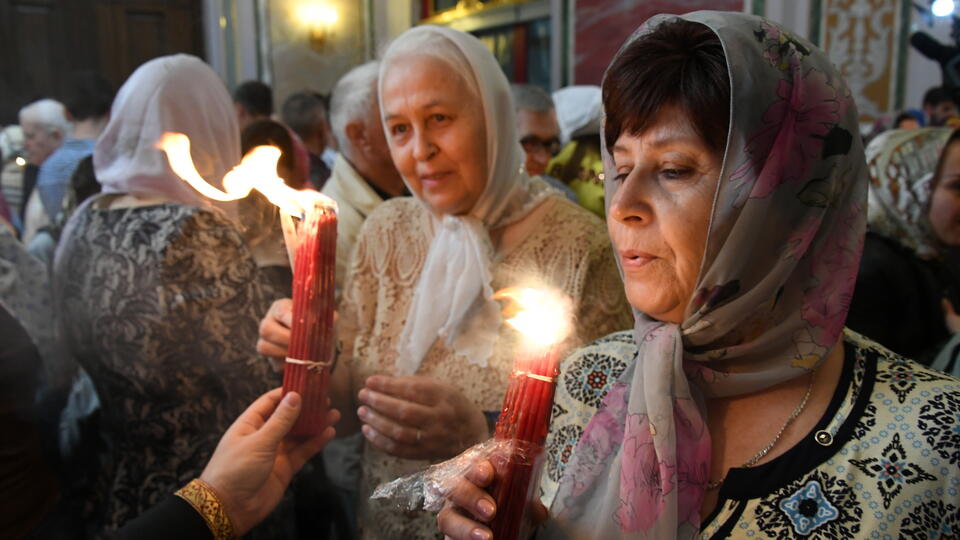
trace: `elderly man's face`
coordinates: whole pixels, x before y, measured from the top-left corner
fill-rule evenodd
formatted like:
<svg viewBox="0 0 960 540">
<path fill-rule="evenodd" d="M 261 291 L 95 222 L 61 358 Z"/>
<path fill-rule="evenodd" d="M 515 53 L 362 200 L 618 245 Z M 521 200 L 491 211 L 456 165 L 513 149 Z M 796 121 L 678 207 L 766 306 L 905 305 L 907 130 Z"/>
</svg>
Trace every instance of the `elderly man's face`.
<svg viewBox="0 0 960 540">
<path fill-rule="evenodd" d="M 379 104 L 376 99 L 365 120 L 365 129 L 368 135 L 369 151 L 365 153 L 364 158 L 370 162 L 367 168 L 377 175 L 378 185 L 383 186 L 394 185 L 402 180 L 392 159 L 382 125 Z"/>
<path fill-rule="evenodd" d="M 24 122 L 21 126 L 24 137 L 23 147 L 28 162 L 36 165 L 40 165 L 59 147 L 63 140 L 62 135 L 42 124 L 31 122 Z"/>
<path fill-rule="evenodd" d="M 560 131 L 555 109 L 551 109 L 547 111 L 534 111 L 520 108 L 517 112 L 517 131 L 526 156 L 525 167 L 529 175 L 541 175 L 545 173 L 548 162 L 559 151 L 560 143 L 559 139 Z"/>
</svg>

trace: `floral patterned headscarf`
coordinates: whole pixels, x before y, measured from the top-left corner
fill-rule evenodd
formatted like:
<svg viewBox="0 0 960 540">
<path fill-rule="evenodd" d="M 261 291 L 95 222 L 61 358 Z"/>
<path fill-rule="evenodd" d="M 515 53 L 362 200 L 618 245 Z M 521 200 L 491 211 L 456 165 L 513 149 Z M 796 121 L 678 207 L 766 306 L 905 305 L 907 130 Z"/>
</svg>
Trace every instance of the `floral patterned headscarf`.
<svg viewBox="0 0 960 540">
<path fill-rule="evenodd" d="M 668 324 L 635 312 L 638 358 L 611 387 L 596 415 L 589 422 L 564 473 L 553 508 L 556 528 L 575 538 L 693 538 L 701 521 L 700 508 L 710 476 L 711 443 L 706 423 L 705 398 L 741 395 L 759 391 L 806 374 L 818 366 L 840 339 L 856 277 L 865 232 L 867 179 L 862 145 L 858 135 L 858 115 L 845 82 L 823 52 L 764 19 L 746 14 L 700 11 L 679 18 L 711 27 L 723 45 L 731 86 L 730 126 L 697 290 L 687 307 L 683 324 Z M 654 28 L 678 17 L 661 15 L 648 20 L 623 47 L 641 39 Z M 615 178 L 611 155 L 604 149 L 607 179 Z M 620 184 L 607 180 L 608 202 Z"/>
<path fill-rule="evenodd" d="M 933 179 L 938 161 L 946 143 L 954 130 L 945 126 L 912 130 L 891 130 L 883 133 L 870 142 L 866 150 L 866 156 L 870 178 L 868 213 L 869 230 L 890 239 L 926 258 L 936 256 L 940 250 L 929 222 L 929 206 L 933 191 Z"/>
</svg>

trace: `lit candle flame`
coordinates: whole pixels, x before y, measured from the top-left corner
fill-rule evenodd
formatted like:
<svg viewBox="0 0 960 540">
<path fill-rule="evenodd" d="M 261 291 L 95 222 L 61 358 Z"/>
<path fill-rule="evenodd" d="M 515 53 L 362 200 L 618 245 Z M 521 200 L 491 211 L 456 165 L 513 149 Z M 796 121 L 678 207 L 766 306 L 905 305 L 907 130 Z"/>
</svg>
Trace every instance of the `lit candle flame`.
<svg viewBox="0 0 960 540">
<path fill-rule="evenodd" d="M 496 300 L 507 299 L 512 301 L 504 311 L 506 322 L 520 332 L 529 346 L 540 347 L 548 347 L 563 341 L 570 333 L 572 329 L 570 302 L 565 296 L 555 291 L 533 288 L 517 288 L 502 289 L 493 295 Z"/>
<path fill-rule="evenodd" d="M 202 195 L 215 201 L 234 201 L 245 197 L 255 188 L 283 212 L 291 216 L 302 217 L 306 211 L 317 205 L 324 206 L 336 210 L 336 202 L 312 189 L 297 190 L 290 187 L 277 175 L 276 165 L 281 155 L 279 148 L 271 146 L 257 146 L 243 157 L 240 163 L 227 173 L 223 179 L 223 190 L 218 189 L 207 182 L 197 171 L 190 155 L 190 140 L 185 134 L 168 132 L 163 135 L 157 147 L 165 152 L 172 170 L 182 179 Z"/>
</svg>

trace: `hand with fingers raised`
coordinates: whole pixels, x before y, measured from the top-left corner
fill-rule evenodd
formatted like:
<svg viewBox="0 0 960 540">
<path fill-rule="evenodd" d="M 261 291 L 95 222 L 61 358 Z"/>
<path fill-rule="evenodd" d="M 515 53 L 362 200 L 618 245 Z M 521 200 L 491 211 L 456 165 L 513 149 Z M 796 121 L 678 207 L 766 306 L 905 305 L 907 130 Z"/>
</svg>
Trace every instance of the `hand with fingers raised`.
<svg viewBox="0 0 960 540">
<path fill-rule="evenodd" d="M 282 389 L 277 388 L 260 397 L 242 413 L 224 434 L 200 478 L 217 493 L 233 525 L 235 534 L 241 536 L 267 516 L 279 502 L 293 477 L 309 459 L 322 449 L 335 435 L 333 425 L 339 418 L 339 412 L 330 409 L 326 421 L 328 427 L 315 437 L 295 440 L 285 439 L 300 413 L 301 399 L 297 393 L 288 393 L 281 401 Z"/>
<path fill-rule="evenodd" d="M 276 364 L 279 368 L 283 366 L 283 360 L 288 354 L 293 315 L 293 302 L 291 298 L 278 299 L 272 304 L 267 313 L 260 323 L 258 340 L 256 344 L 257 353 L 278 360 Z M 334 311 L 334 324 L 338 319 L 338 313 Z"/>
<path fill-rule="evenodd" d="M 284 298 L 274 302 L 261 322 L 259 328 L 259 335 L 256 347 L 259 354 L 270 357 L 283 358 L 287 357 L 290 339 L 290 329 L 292 325 L 292 314 L 293 304 L 292 299 Z"/>
<path fill-rule="evenodd" d="M 389 454 L 406 459 L 442 460 L 455 456 L 489 436 L 486 420 L 480 408 L 471 401 L 455 386 L 430 377 L 416 375 L 400 377 L 377 375 L 368 378 L 357 396 L 361 404 L 356 413 L 363 424 L 361 430 L 367 440 L 376 447 Z"/>
</svg>

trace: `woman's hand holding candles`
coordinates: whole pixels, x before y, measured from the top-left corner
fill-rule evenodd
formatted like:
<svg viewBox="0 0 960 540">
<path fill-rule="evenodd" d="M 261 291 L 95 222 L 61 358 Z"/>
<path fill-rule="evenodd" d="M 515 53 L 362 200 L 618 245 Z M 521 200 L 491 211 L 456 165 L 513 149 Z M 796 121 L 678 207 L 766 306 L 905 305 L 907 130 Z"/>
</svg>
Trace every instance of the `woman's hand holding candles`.
<svg viewBox="0 0 960 540">
<path fill-rule="evenodd" d="M 452 457 L 489 436 L 486 420 L 481 410 L 454 386 L 430 377 L 416 375 L 401 377 L 377 375 L 368 378 L 357 396 L 361 404 L 356 413 L 363 424 L 361 429 L 368 442 L 386 453 L 406 459 L 440 460 Z"/>
<path fill-rule="evenodd" d="M 267 314 L 261 322 L 259 328 L 259 336 L 256 346 L 258 354 L 281 360 L 287 356 L 290 339 L 290 329 L 292 325 L 293 300 L 288 297 L 274 301 Z"/>
<path fill-rule="evenodd" d="M 393 377 L 377 375 L 369 378 L 357 396 L 360 403 L 356 414 L 363 424 L 360 428 L 371 444 L 390 454 L 409 459 L 447 459 L 489 436 L 486 421 L 482 411 L 453 386 L 425 376 Z M 292 322 L 292 300 L 282 299 L 274 302 L 260 326 L 257 348 L 259 353 L 269 357 L 282 358 L 287 356 L 290 339 L 290 326 Z M 356 429 L 349 421 L 338 427 L 338 432 L 345 435 Z"/>
<path fill-rule="evenodd" d="M 490 522 L 496 515 L 496 502 L 487 490 L 493 481 L 495 473 L 494 465 L 487 459 L 479 461 L 464 475 L 450 492 L 446 504 L 437 517 L 438 527 L 441 533 L 454 540 L 472 540 L 491 539 L 492 531 L 485 524 Z M 548 510 L 538 499 L 530 503 L 528 514 L 533 525 L 538 526 L 548 518 Z"/>
</svg>

